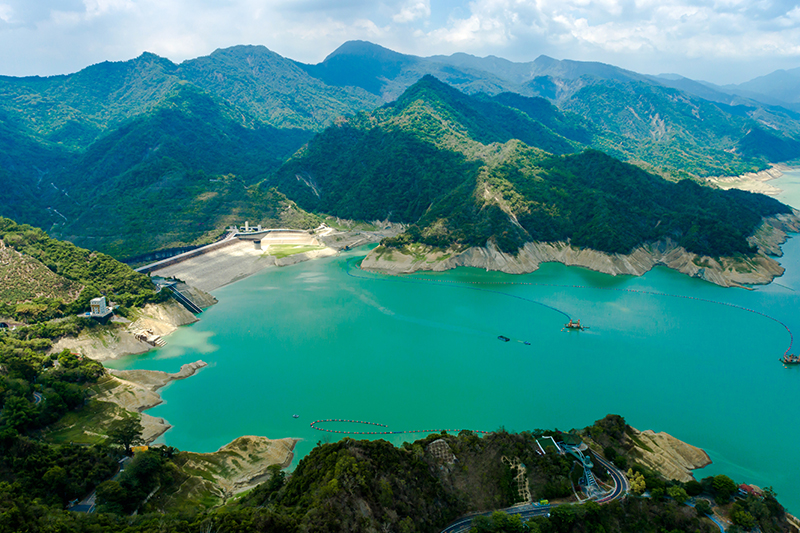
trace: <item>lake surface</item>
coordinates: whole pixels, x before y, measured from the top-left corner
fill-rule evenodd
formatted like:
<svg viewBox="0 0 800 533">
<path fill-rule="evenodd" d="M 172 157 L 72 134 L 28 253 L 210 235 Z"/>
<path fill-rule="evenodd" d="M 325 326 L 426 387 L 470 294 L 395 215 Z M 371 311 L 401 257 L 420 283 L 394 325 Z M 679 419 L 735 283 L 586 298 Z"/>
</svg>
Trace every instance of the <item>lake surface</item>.
<svg viewBox="0 0 800 533">
<path fill-rule="evenodd" d="M 389 431 L 428 429 L 519 430 L 585 427 L 609 413 L 622 414 L 633 427 L 666 432 L 706 450 L 715 463 L 696 473 L 698 478 L 725 472 L 737 481 L 773 487 L 789 510 L 800 513 L 800 457 L 792 450 L 800 438 L 800 367 L 786 368 L 777 361 L 790 344 L 790 330 L 800 334 L 800 237 L 783 245 L 786 274 L 771 285 L 754 290 L 726 289 L 659 267 L 641 277 L 610 276 L 559 264 L 546 264 L 535 273 L 517 276 L 465 268 L 443 273 L 388 277 L 359 271 L 356 265 L 367 249 L 280 269 L 271 269 L 214 292 L 220 302 L 201 315 L 202 321 L 170 335 L 166 348 L 114 362 L 113 367 L 177 371 L 181 364 L 203 359 L 210 367 L 161 390 L 165 403 L 147 412 L 167 419 L 174 427 L 160 440 L 181 449 L 208 453 L 244 434 L 301 438 L 294 464 L 317 443 L 343 436 L 314 430 L 308 425 L 317 419 L 342 418 L 386 424 Z M 800 206 L 800 171 L 771 182 L 787 191 L 781 199 Z M 385 428 L 330 422 L 322 427 L 338 430 L 373 431 Z M 578 318 L 591 329 L 581 332 L 561 331 L 567 317 Z M 395 444 L 425 436 L 420 433 L 383 436 Z"/>
</svg>

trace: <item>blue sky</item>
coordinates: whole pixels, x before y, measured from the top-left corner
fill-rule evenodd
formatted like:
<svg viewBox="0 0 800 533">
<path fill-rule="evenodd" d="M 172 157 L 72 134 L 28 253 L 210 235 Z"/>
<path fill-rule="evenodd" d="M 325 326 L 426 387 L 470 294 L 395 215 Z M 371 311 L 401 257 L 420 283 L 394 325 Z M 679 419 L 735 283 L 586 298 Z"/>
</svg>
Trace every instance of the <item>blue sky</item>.
<svg viewBox="0 0 800 533">
<path fill-rule="evenodd" d="M 0 0 L 0 75 L 48 75 L 72 72 L 104 60 L 128 60 L 147 50 L 177 62 L 211 53 L 215 49 L 241 44 L 262 44 L 282 55 L 302 62 L 317 63 L 346 40 L 364 39 L 401 52 L 424 56 L 465 52 L 479 56 L 494 55 L 523 63 L 544 54 L 560 59 L 601 61 L 649 74 L 674 73 L 718 83 L 739 83 L 781 68 L 800 68 L 800 7 L 797 0 L 476 0 L 472 1 L 440 0 Z"/>
</svg>

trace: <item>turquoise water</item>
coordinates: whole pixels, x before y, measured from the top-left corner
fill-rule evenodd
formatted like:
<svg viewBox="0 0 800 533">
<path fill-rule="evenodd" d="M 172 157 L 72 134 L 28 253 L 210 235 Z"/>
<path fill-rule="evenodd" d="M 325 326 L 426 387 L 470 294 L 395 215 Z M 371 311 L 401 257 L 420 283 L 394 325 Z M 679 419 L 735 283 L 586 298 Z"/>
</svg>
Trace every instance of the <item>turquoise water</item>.
<svg viewBox="0 0 800 533">
<path fill-rule="evenodd" d="M 200 322 L 170 335 L 166 348 L 115 362 L 116 367 L 175 371 L 184 363 L 202 359 L 210 365 L 195 376 L 161 390 L 165 403 L 147 412 L 175 425 L 162 439 L 175 447 L 202 452 L 212 451 L 243 434 L 301 438 L 295 462 L 319 442 L 340 437 L 311 429 L 309 423 L 322 418 L 344 418 L 383 423 L 391 430 L 439 429 L 512 430 L 585 427 L 608 413 L 620 413 L 634 427 L 668 432 L 709 452 L 715 464 L 697 473 L 699 478 L 725 471 L 736 480 L 774 487 L 787 508 L 800 513 L 800 491 L 797 487 L 800 459 L 791 449 L 800 439 L 797 408 L 800 403 L 800 368 L 786 368 L 777 361 L 789 345 L 790 335 L 782 325 L 770 318 L 718 303 L 653 294 L 657 292 L 734 304 L 768 314 L 800 334 L 800 239 L 794 237 L 784 247 L 786 273 L 778 282 L 755 290 L 725 289 L 659 267 L 640 278 L 599 274 L 579 268 L 548 263 L 531 275 L 515 276 L 469 268 L 391 278 L 352 269 L 367 249 L 280 269 L 268 270 L 214 292 L 220 303 L 205 311 Z M 581 332 L 561 331 L 568 317 L 579 318 L 591 329 Z M 331 429 L 365 431 L 380 429 L 355 424 L 326 424 Z M 424 434 L 388 435 L 395 444 Z M 498 335 L 510 337 L 510 343 L 497 340 Z"/>
</svg>

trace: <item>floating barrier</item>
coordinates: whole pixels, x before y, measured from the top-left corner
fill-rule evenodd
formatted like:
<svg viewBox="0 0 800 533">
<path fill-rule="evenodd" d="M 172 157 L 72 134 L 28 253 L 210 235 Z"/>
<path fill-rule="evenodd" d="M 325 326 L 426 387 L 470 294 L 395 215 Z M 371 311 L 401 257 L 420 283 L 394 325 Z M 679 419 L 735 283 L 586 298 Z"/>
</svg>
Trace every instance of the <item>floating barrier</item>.
<svg viewBox="0 0 800 533">
<path fill-rule="evenodd" d="M 325 423 L 348 423 L 361 424 L 375 426 L 384 428 L 388 428 L 388 425 L 373 422 L 344 419 L 320 419 L 311 423 L 310 427 L 316 430 L 326 432 L 333 433 L 357 435 L 393 435 L 404 434 L 427 433 L 437 433 L 448 432 L 457 433 L 465 429 L 435 429 L 413 430 L 389 431 L 349 431 L 335 430 L 316 426 Z M 474 433 L 487 434 L 491 432 L 476 430 L 466 430 Z"/>
</svg>

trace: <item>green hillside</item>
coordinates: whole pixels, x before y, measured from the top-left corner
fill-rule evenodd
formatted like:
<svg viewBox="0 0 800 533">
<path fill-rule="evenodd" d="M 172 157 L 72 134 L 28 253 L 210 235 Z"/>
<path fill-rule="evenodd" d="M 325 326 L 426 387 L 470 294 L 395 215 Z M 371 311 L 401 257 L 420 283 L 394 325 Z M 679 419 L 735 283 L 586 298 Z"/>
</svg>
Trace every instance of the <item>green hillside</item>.
<svg viewBox="0 0 800 533">
<path fill-rule="evenodd" d="M 581 78 L 560 84 L 560 93 L 556 98 L 558 108 L 579 115 L 596 128 L 592 146 L 616 157 L 659 169 L 677 177 L 736 175 L 766 168 L 768 163 L 800 158 L 800 145 L 791 138 L 800 135 L 796 118 L 790 111 L 741 106 L 730 106 L 701 99 L 675 89 L 643 81 Z M 782 145 L 780 150 L 773 149 L 769 143 L 747 143 L 747 135 L 754 130 L 760 130 L 774 142 Z"/>
<path fill-rule="evenodd" d="M 0 316 L 6 316 L 29 322 L 37 322 L 87 311 L 89 299 L 103 295 L 123 306 L 142 306 L 145 302 L 161 300 L 147 276 L 138 273 L 107 255 L 80 248 L 70 243 L 52 239 L 40 229 L 16 223 L 12 220 L 0 217 L 0 250 L 8 260 L 0 270 L 0 276 L 8 275 L 0 292 Z"/>
<path fill-rule="evenodd" d="M 262 46 L 235 46 L 230 48 L 217 50 L 209 56 L 183 62 L 177 72 L 181 79 L 220 99 L 267 124 L 280 128 L 296 128 L 317 131 L 332 123 L 336 117 L 363 110 L 372 109 L 381 103 L 380 99 L 352 83 L 342 87 L 328 84 L 321 80 L 307 74 L 298 64 L 275 53 Z"/>
<path fill-rule="evenodd" d="M 0 478 L 14 483 L 0 483 L 0 516 L 8 531 L 113 532 L 135 533 L 153 531 L 165 533 L 226 532 L 352 532 L 356 531 L 439 532 L 457 519 L 471 517 L 471 532 L 585 533 L 590 531 L 659 533 L 665 531 L 719 532 L 719 528 L 707 515 L 723 515 L 737 526 L 773 533 L 789 530 L 788 516 L 770 488 L 762 497 L 735 498 L 737 484 L 725 474 L 685 483 L 665 478 L 637 462 L 647 445 L 640 445 L 631 427 L 619 416 L 609 415 L 587 428 L 566 433 L 540 429 L 513 434 L 502 429 L 481 437 L 465 429 L 458 434 L 433 434 L 397 447 L 384 440 L 355 440 L 348 437 L 334 443 L 318 443 L 290 475 L 270 466 L 267 481 L 239 497 L 221 503 L 204 490 L 175 498 L 188 478 L 206 473 L 188 460 L 190 455 L 166 446 L 137 454 L 114 481 L 101 481 L 113 473 L 114 450 L 107 445 L 88 448 L 70 446 L 52 447 L 17 436 L 0 441 Z M 570 454 L 558 454 L 553 445 L 542 448 L 536 440 L 551 441 L 585 442 L 594 457 L 601 457 L 628 472 L 628 477 L 637 484 L 630 494 L 603 504 L 578 499 L 583 468 Z M 60 510 L 69 497 L 86 493 L 97 485 L 97 512 L 88 515 Z M 607 488 L 615 487 L 609 469 L 593 458 L 592 475 Z M 516 513 L 537 506 L 510 507 L 529 498 L 546 505 L 537 516 L 523 517 Z M 93 458 L 97 468 L 88 469 Z"/>
<path fill-rule="evenodd" d="M 75 74 L 43 78 L 37 77 L 16 78 L 0 76 L 0 107 L 6 114 L 14 117 L 21 131 L 38 139 L 58 143 L 71 150 L 82 150 L 104 133 L 119 126 L 128 119 L 148 111 L 171 91 L 179 80 L 176 75 L 176 66 L 169 61 L 152 54 L 146 53 L 135 59 L 124 62 L 105 62 L 88 67 Z"/>
<path fill-rule="evenodd" d="M 552 152 L 580 151 L 581 144 L 567 139 L 534 117 L 541 116 L 551 127 L 575 138 L 592 134 L 576 125 L 574 115 L 565 115 L 538 101 L 509 97 L 490 102 L 465 95 L 429 76 L 406 91 L 395 103 L 338 124 L 315 138 L 305 149 L 278 171 L 274 180 L 284 192 L 306 208 L 348 217 L 390 219 L 414 224 L 407 233 L 384 243 L 392 247 L 417 242 L 440 248 L 482 246 L 492 240 L 505 252 L 514 252 L 527 241 L 570 241 L 575 245 L 613 253 L 626 252 L 643 243 L 671 238 L 695 253 L 716 256 L 753 252 L 745 239 L 753 233 L 763 216 L 791 210 L 771 198 L 738 191 L 715 191 L 689 181 L 669 182 L 595 150 L 556 156 Z M 514 109 L 500 105 L 501 101 L 513 103 Z"/>
<path fill-rule="evenodd" d="M 84 152 L 69 154 L 59 152 L 51 158 L 58 166 L 47 170 L 43 180 L 17 178 L 15 194 L 19 199 L 0 208 L 0 212 L 35 220 L 46 227 L 52 235 L 123 258 L 161 248 L 210 242 L 228 225 L 248 220 L 306 227 L 313 224 L 286 199 L 272 192 L 253 189 L 249 186 L 274 169 L 309 138 L 310 133 L 302 130 L 279 130 L 261 123 L 190 86 L 178 86 L 164 100 L 147 113 L 130 120 L 111 133 L 97 140 Z M 25 155 L 11 150 L 5 157 L 25 160 Z"/>
<path fill-rule="evenodd" d="M 101 63 L 66 76 L 14 78 L 0 76 L 0 185 L 6 193 L 0 199 L 0 215 L 45 228 L 52 235 L 123 258 L 163 248 L 211 242 L 227 224 L 248 221 L 306 227 L 314 221 L 292 205 L 353 218 L 417 221 L 435 201 L 457 189 L 468 199 L 478 189 L 495 170 L 514 149 L 498 146 L 515 140 L 550 154 L 565 155 L 592 148 L 671 179 L 733 174 L 766 168 L 769 163 L 800 158 L 800 120 L 789 111 L 744 100 L 742 106 L 709 101 L 658 83 L 656 79 L 600 63 L 560 61 L 543 57 L 527 64 L 465 55 L 425 58 L 400 54 L 367 42 L 347 42 L 318 65 L 302 65 L 259 46 L 234 46 L 178 65 L 148 52 L 130 61 Z M 514 244 L 552 229 L 504 226 L 504 216 L 479 201 L 469 208 L 484 218 L 479 231 L 464 227 L 466 243 L 505 232 Z M 431 90 L 428 72 L 445 81 Z M 268 190 L 278 183 L 286 198 Z M 547 224 L 573 227 L 576 220 Z M 269 177 L 263 187 L 253 186 Z M 320 135 L 298 152 L 319 131 Z"/>
</svg>

